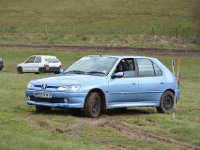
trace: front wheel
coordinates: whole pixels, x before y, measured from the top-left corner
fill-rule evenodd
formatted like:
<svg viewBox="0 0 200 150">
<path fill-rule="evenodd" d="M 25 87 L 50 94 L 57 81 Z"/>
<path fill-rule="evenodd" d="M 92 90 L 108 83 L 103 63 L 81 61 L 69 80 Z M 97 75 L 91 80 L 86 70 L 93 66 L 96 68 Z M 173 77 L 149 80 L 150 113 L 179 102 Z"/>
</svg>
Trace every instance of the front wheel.
<svg viewBox="0 0 200 150">
<path fill-rule="evenodd" d="M 173 103 L 175 102 L 174 99 L 175 99 L 174 95 L 171 91 L 168 91 L 164 92 L 161 98 L 160 102 L 160 106 L 158 108 L 157 106 L 157 111 L 160 113 L 169 113 L 173 112 L 175 104 Z"/>
<path fill-rule="evenodd" d="M 96 92 L 91 92 L 93 93 L 90 93 L 86 100 L 84 108 L 84 112 L 85 116 L 93 118 L 95 118 L 99 116 L 101 112 L 101 99 L 100 95 Z"/>
<path fill-rule="evenodd" d="M 22 74 L 23 72 L 23 71 L 22 67 L 17 67 L 17 73 Z"/>
</svg>

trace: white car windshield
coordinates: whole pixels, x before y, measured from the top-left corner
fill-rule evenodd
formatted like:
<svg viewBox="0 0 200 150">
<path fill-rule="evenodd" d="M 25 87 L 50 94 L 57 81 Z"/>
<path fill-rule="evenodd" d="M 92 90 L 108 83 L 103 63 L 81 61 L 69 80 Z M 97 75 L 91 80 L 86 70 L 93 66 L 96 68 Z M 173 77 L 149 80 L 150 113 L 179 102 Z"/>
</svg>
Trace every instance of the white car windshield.
<svg viewBox="0 0 200 150">
<path fill-rule="evenodd" d="M 107 75 L 110 71 L 117 60 L 117 58 L 113 57 L 105 56 L 101 56 L 102 55 L 98 56 L 90 56 L 84 57 L 79 60 L 76 62 L 65 71 L 65 73 L 83 74 L 96 75 Z"/>
</svg>

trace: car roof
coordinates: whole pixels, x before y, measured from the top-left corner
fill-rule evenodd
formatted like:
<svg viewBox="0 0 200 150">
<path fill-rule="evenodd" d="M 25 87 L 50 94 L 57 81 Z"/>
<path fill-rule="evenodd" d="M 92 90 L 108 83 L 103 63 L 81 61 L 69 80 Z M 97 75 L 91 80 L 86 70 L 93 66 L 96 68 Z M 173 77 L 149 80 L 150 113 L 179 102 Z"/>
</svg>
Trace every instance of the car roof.
<svg viewBox="0 0 200 150">
<path fill-rule="evenodd" d="M 90 56 L 97 57 L 95 56 L 108 57 L 112 57 L 120 59 L 129 58 L 144 58 L 155 59 L 157 58 L 144 56 L 139 56 L 129 55 L 131 56 L 127 55 L 88 55 Z"/>
<path fill-rule="evenodd" d="M 31 56 L 34 56 L 38 57 L 36 56 L 47 57 L 45 58 L 50 57 L 54 57 L 55 58 L 57 56 L 49 55 L 33 55 Z"/>
</svg>

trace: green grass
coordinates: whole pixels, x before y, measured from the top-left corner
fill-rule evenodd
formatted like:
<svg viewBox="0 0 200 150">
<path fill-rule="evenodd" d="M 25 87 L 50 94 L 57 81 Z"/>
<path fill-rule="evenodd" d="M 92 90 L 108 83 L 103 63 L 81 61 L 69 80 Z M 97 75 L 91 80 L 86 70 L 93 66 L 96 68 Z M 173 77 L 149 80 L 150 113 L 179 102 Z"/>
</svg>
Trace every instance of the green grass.
<svg viewBox="0 0 200 150">
<path fill-rule="evenodd" d="M 175 117 L 171 114 L 158 114 L 154 108 L 136 108 L 123 112 L 113 111 L 109 111 L 98 119 L 90 119 L 82 117 L 82 112 L 76 111 L 54 110 L 48 113 L 36 113 L 34 107 L 26 105 L 24 91 L 29 81 L 33 79 L 49 75 L 47 74 L 38 75 L 34 74 L 17 74 L 15 68 L 17 64 L 23 61 L 29 56 L 35 54 L 47 54 L 56 55 L 63 63 L 66 68 L 73 62 L 83 56 L 90 54 L 97 54 L 100 52 L 78 51 L 80 52 L 68 51 L 60 51 L 28 50 L 4 49 L 0 49 L 0 56 L 3 57 L 5 63 L 5 67 L 0 73 L 0 102 L 1 106 L 0 113 L 0 149 L 4 150 L 21 149 L 77 149 L 147 149 L 183 149 L 175 145 L 158 140 L 148 141 L 142 139 L 132 137 L 122 132 L 108 129 L 109 125 L 106 123 L 104 127 L 95 125 L 95 122 L 106 120 L 109 121 L 126 126 L 128 130 L 143 131 L 141 132 L 150 133 L 186 142 L 200 147 L 199 138 L 200 140 L 200 120 L 199 115 L 200 111 L 199 107 L 200 103 L 199 99 L 200 95 L 199 88 L 200 81 L 199 70 L 200 61 L 199 57 L 175 57 L 175 59 L 181 59 L 180 73 L 181 77 L 181 98 L 176 109 Z M 171 57 L 165 56 L 158 56 L 166 65 L 170 67 L 170 63 Z M 105 52 L 105 54 L 117 54 L 113 52 Z M 119 55 L 131 55 L 131 53 L 126 54 L 124 52 Z"/>
<path fill-rule="evenodd" d="M 118 46 L 144 47 L 175 48 L 184 48 L 199 49 L 198 35 L 197 31 L 199 27 L 198 22 L 192 19 L 192 13 L 194 0 L 136 0 L 132 1 L 128 0 L 86 0 L 82 1 L 78 0 L 59 0 L 55 1 L 51 0 L 45 0 L 41 1 L 37 0 L 33 1 L 19 0 L 20 1 L 9 0 L 11 1 L 1 0 L 0 11 L 0 44 L 53 44 L 78 45 L 95 45 Z M 153 38 L 153 33 L 152 29 L 153 27 L 155 36 Z M 47 35 L 45 33 L 47 27 Z"/>
</svg>

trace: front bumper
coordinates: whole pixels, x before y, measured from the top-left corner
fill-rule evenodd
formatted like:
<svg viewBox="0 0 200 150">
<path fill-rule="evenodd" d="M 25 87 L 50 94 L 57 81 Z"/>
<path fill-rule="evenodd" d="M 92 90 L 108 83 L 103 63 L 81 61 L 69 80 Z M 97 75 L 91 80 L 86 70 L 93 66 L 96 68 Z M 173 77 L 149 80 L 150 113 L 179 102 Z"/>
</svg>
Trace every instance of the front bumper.
<svg viewBox="0 0 200 150">
<path fill-rule="evenodd" d="M 43 98 L 38 98 L 42 100 L 40 101 L 36 101 L 31 99 L 30 97 L 34 97 L 34 92 L 38 92 L 38 90 L 32 90 L 28 89 L 27 91 L 26 89 L 26 96 L 27 104 L 31 105 L 46 106 L 51 107 L 68 108 L 84 108 L 84 104 L 87 93 L 80 93 L 76 92 L 72 93 L 65 92 L 51 91 L 39 91 L 42 92 L 48 92 L 52 94 L 52 98 L 48 100 L 50 101 L 49 102 L 43 102 Z M 54 100 L 55 97 L 55 99 L 60 98 L 66 99 L 69 101 L 65 102 L 57 102 L 59 103 L 53 102 L 52 104 L 51 100 Z"/>
</svg>

